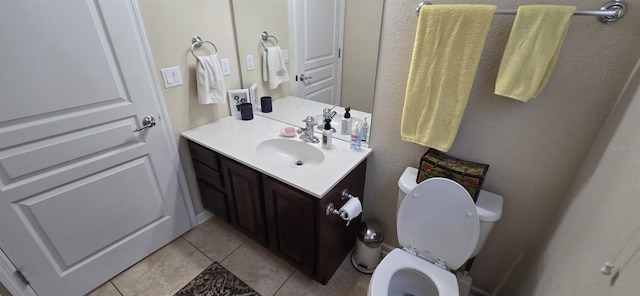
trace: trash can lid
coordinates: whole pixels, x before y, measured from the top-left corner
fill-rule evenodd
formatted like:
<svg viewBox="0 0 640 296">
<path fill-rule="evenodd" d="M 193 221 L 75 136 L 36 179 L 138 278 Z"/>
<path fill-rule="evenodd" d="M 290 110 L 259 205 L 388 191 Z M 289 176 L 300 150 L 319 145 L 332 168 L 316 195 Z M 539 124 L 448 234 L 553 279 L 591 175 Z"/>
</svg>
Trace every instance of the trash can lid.
<svg viewBox="0 0 640 296">
<path fill-rule="evenodd" d="M 365 221 L 360 224 L 357 234 L 358 239 L 370 247 L 375 247 L 379 246 L 382 242 L 384 238 L 384 234 L 381 227 L 378 223 L 371 221 Z"/>
</svg>

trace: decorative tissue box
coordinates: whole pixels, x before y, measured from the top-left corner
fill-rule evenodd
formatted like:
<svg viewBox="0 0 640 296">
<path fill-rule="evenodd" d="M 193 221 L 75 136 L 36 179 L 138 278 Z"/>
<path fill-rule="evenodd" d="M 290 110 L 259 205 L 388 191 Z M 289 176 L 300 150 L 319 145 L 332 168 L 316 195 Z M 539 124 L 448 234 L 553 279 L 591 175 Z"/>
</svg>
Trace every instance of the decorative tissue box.
<svg viewBox="0 0 640 296">
<path fill-rule="evenodd" d="M 419 170 L 416 182 L 419 183 L 429 178 L 436 177 L 444 177 L 455 181 L 463 186 L 468 191 L 475 203 L 487 173 L 489 165 L 485 164 L 477 163 L 460 159 L 450 156 L 440 151 L 430 148 L 425 153 L 421 158 Z"/>
</svg>

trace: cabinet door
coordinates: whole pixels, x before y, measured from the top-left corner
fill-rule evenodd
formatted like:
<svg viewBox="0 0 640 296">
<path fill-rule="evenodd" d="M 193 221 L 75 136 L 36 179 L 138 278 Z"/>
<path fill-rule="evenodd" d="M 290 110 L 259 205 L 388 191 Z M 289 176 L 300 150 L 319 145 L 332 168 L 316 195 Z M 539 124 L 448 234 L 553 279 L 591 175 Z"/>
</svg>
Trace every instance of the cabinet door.
<svg viewBox="0 0 640 296">
<path fill-rule="evenodd" d="M 228 207 L 226 199 L 227 199 L 224 192 L 218 190 L 212 186 L 205 182 L 198 180 L 198 185 L 202 201 L 205 208 L 213 213 L 217 216 L 224 219 L 225 221 L 229 222 L 229 216 Z"/>
<path fill-rule="evenodd" d="M 232 220 L 237 227 L 251 238 L 265 245 L 267 241 L 264 220 L 264 207 L 262 199 L 260 195 L 261 189 L 260 173 L 251 169 L 232 160 L 222 157 L 223 176 L 225 180 L 225 184 L 228 184 L 229 199 L 231 204 Z"/>
<path fill-rule="evenodd" d="M 265 206 L 265 210 L 269 239 L 269 247 L 279 255 L 313 278 L 314 265 L 314 198 L 281 183 L 271 178 L 263 176 Z"/>
</svg>

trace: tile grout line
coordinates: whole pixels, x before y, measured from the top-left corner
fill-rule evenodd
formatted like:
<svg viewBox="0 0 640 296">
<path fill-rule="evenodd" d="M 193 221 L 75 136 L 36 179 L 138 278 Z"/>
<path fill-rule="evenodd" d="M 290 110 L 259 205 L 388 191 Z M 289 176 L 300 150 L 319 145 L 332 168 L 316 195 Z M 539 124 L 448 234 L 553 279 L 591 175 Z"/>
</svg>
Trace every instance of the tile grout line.
<svg viewBox="0 0 640 296">
<path fill-rule="evenodd" d="M 124 295 L 118 288 L 112 280 L 109 280 L 109 283 L 111 283 L 119 294 L 119 295 L 124 296 Z"/>
<path fill-rule="evenodd" d="M 180 238 L 182 238 L 184 240 L 195 249 L 200 253 L 213 262 L 218 262 L 212 258 L 211 258 L 196 246 L 187 239 L 181 236 Z M 210 263 L 209 265 L 211 265 Z"/>
<path fill-rule="evenodd" d="M 220 261 L 220 264 L 230 256 L 234 253 L 246 243 L 249 239 L 247 236 L 244 241 L 237 247 L 226 256 Z"/>
<path fill-rule="evenodd" d="M 283 287 L 291 278 L 296 271 L 297 269 L 294 268 L 290 275 L 288 277 L 280 286 L 274 293 L 273 295 L 276 295 Z"/>
</svg>

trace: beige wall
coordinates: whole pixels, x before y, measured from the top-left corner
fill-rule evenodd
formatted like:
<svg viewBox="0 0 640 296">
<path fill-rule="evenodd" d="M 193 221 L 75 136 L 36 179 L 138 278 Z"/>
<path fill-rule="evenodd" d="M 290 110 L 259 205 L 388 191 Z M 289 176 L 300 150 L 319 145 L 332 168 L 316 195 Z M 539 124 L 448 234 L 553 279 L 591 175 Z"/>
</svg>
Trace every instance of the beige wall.
<svg viewBox="0 0 640 296">
<path fill-rule="evenodd" d="M 475 285 L 487 290 L 493 289 L 519 250 L 533 253 L 548 232 L 554 229 L 553 221 L 571 183 L 640 54 L 640 17 L 634 16 L 633 11 L 640 11 L 640 3 L 629 1 L 629 14 L 622 20 L 612 25 L 604 25 L 591 17 L 581 16 L 573 18 L 555 69 L 546 88 L 539 97 L 526 103 L 493 95 L 496 74 L 514 17 L 503 15 L 494 18 L 477 73 L 475 81 L 456 141 L 450 151 L 452 155 L 491 164 L 484 189 L 503 195 L 505 199 L 503 218 L 496 225 L 472 271 Z M 397 179 L 406 166 L 417 166 L 419 157 L 427 148 L 414 144 L 401 141 L 399 133 L 402 108 L 417 19 L 413 11 L 417 2 L 413 0 L 385 0 L 378 72 L 373 113 L 372 146 L 374 152 L 368 162 L 365 198 L 365 218 L 376 218 L 387 233 L 388 243 L 396 243 L 395 218 Z M 520 5 L 545 3 L 538 0 L 494 0 L 485 3 L 494 3 L 501 8 L 515 8 Z M 602 4 L 600 0 L 562 1 L 562 4 L 575 4 L 580 9 L 598 9 Z M 525 273 L 532 267 L 528 255 L 515 271 Z M 434 3 L 469 3 L 463 0 L 439 0 Z M 527 295 L 515 293 L 515 287 L 509 287 L 503 295 Z"/>
<path fill-rule="evenodd" d="M 161 82 L 160 68 L 179 66 L 181 70 L 184 85 L 167 89 L 161 84 L 162 92 L 176 140 L 180 142 L 179 149 L 182 158 L 188 154 L 184 142 L 180 141 L 180 132 L 208 123 L 229 115 L 229 104 L 221 104 L 199 105 L 197 98 L 195 75 L 195 66 L 196 62 L 190 51 L 191 39 L 194 35 L 199 35 L 205 40 L 211 41 L 217 46 L 219 59 L 226 58 L 230 59 L 231 75 L 225 77 L 225 85 L 227 89 L 235 89 L 240 88 L 240 77 L 233 26 L 231 9 L 229 0 L 138 0 L 143 22 L 160 83 Z M 190 160 L 184 158 L 182 162 L 185 169 L 196 213 L 202 212 L 202 207 L 197 188 L 193 182 L 193 173 Z M 207 44 L 195 52 L 199 55 L 213 54 L 213 48 Z"/>
<path fill-rule="evenodd" d="M 353 109 L 370 113 L 372 112 L 374 94 L 381 21 L 383 5 L 384 0 L 346 0 L 345 5 L 344 30 L 344 38 L 342 56 L 341 106 L 351 106 Z"/>
<path fill-rule="evenodd" d="M 640 226 L 640 198 L 638 198 L 640 162 L 640 135 L 637 130 L 640 125 L 640 62 L 634 73 L 583 164 L 566 200 L 567 207 L 547 246 L 535 260 L 519 285 L 518 295 L 638 295 L 640 288 L 640 254 L 633 254 L 640 246 L 640 233 L 634 233 Z M 605 261 L 611 261 L 620 252 L 620 256 L 613 263 L 619 268 L 628 261 L 614 285 L 610 286 L 610 279 L 598 271 Z M 631 235 L 633 236 L 628 245 L 624 245 Z"/>
<path fill-rule="evenodd" d="M 270 90 L 268 82 L 264 82 L 262 78 L 262 55 L 264 50 L 261 44 L 261 32 L 266 31 L 277 38 L 281 49 L 291 51 L 289 46 L 290 42 L 288 0 L 233 0 L 233 7 L 238 48 L 239 57 L 241 68 L 243 88 L 248 88 L 255 83 L 258 87 L 258 97 L 263 96 L 271 96 L 275 98 L 286 96 L 291 94 L 291 84 L 294 79 L 294 73 L 291 73 L 290 64 L 286 64 L 290 75 L 290 81 L 282 83 L 276 89 Z M 246 55 L 253 55 L 255 69 L 251 71 L 247 70 L 246 59 Z M 276 43 L 270 38 L 265 42 L 265 46 L 272 46 Z"/>
</svg>

